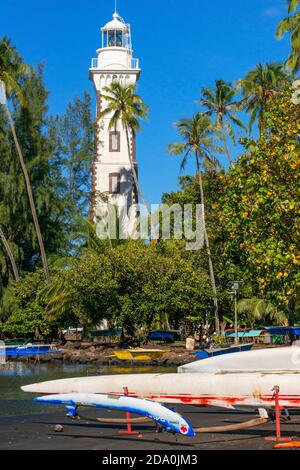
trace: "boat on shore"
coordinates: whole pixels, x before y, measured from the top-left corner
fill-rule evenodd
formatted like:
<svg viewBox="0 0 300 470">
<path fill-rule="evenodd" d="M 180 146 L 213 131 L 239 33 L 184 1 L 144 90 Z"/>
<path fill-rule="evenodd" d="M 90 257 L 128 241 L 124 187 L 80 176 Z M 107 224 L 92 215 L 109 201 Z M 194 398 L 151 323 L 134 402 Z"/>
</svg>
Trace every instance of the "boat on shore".
<svg viewBox="0 0 300 470">
<path fill-rule="evenodd" d="M 182 404 L 198 406 L 209 406 L 233 409 L 242 407 L 267 408 L 274 408 L 274 387 L 278 386 L 280 390 L 280 402 L 282 407 L 291 408 L 300 408 L 300 370 L 297 371 L 259 371 L 247 372 L 243 371 L 175 374 L 141 374 L 91 377 L 68 379 L 43 383 L 39 383 L 22 387 L 22 391 L 43 395 L 78 393 L 89 394 L 106 394 L 120 396 L 124 396 L 124 387 L 128 388 L 128 396 L 151 400 L 155 402 L 167 404 Z"/>
<path fill-rule="evenodd" d="M 166 354 L 171 352 L 167 350 L 145 349 L 137 349 L 130 349 L 121 351 L 117 351 L 109 358 L 116 358 L 122 361 L 136 361 L 143 362 L 147 361 L 158 360 Z"/>
<path fill-rule="evenodd" d="M 205 359 L 217 356 L 230 354 L 242 352 L 251 351 L 254 345 L 254 343 L 249 343 L 247 344 L 243 344 L 234 346 L 230 346 L 226 348 L 216 348 L 204 349 L 196 351 L 193 353 L 200 359 Z"/>
<path fill-rule="evenodd" d="M 12 358 L 27 357 L 45 355 L 52 354 L 56 354 L 62 351 L 55 349 L 54 350 L 52 345 L 28 344 L 23 345 L 10 345 L 0 346 L 0 355 L 8 358 Z"/>
<path fill-rule="evenodd" d="M 182 404 L 201 407 L 218 407 L 233 410 L 259 411 L 262 420 L 268 419 L 270 410 L 279 409 L 300 409 L 300 347 L 294 346 L 269 350 L 259 350 L 214 357 L 199 361 L 180 368 L 177 374 L 145 374 L 117 375 L 74 378 L 34 384 L 21 387 L 24 392 L 33 393 L 41 395 L 56 395 L 48 398 L 52 403 L 61 401 L 61 395 L 76 394 L 107 395 L 111 398 L 117 400 L 121 397 L 142 399 L 166 405 Z M 87 403 L 75 397 L 74 406 Z M 126 402 L 123 406 L 128 406 L 128 410 L 131 405 Z M 107 403 L 101 402 L 101 406 L 107 406 Z M 42 399 L 47 402 L 47 398 Z"/>
</svg>

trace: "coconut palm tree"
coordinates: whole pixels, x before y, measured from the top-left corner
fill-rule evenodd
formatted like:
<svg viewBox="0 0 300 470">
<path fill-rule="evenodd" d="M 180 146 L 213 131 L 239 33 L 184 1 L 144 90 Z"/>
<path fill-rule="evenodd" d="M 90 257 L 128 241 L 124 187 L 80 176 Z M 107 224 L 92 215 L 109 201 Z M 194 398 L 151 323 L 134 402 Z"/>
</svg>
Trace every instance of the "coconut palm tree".
<svg viewBox="0 0 300 470">
<path fill-rule="evenodd" d="M 102 97 L 106 102 L 106 107 L 99 115 L 99 119 L 102 119 L 110 115 L 109 129 L 117 129 L 118 124 L 120 123 L 125 131 L 127 143 L 128 154 L 135 186 L 137 191 L 149 213 L 151 212 L 141 190 L 137 175 L 136 164 L 133 160 L 131 148 L 130 137 L 134 139 L 138 131 L 140 131 L 140 126 L 139 119 L 147 119 L 148 107 L 143 102 L 141 97 L 135 93 L 136 89 L 136 85 L 123 85 L 118 82 L 114 82 L 109 86 L 103 89 L 107 93 L 102 95 Z"/>
<path fill-rule="evenodd" d="M 30 69 L 24 64 L 15 49 L 7 38 L 4 38 L 0 43 L 0 82 L 2 82 L 2 93 L 7 114 L 20 163 L 24 176 L 28 196 L 33 220 L 38 241 L 40 249 L 42 262 L 46 280 L 49 284 L 51 281 L 46 253 L 37 215 L 34 199 L 32 192 L 30 181 L 27 169 L 18 140 L 12 116 L 10 111 L 6 93 L 16 96 L 21 105 L 25 105 L 23 94 L 18 82 L 24 75 L 29 73 Z"/>
<path fill-rule="evenodd" d="M 201 99 L 197 102 L 207 110 L 204 113 L 210 116 L 214 116 L 216 127 L 220 129 L 222 140 L 224 144 L 224 148 L 228 159 L 229 165 L 232 166 L 232 161 L 229 149 L 227 134 L 232 140 L 235 146 L 236 144 L 235 132 L 233 125 L 234 125 L 247 131 L 245 126 L 237 116 L 236 113 L 241 110 L 242 106 L 241 100 L 237 100 L 235 99 L 239 89 L 233 87 L 231 83 L 227 83 L 223 80 L 217 80 L 215 83 L 215 88 L 203 88 L 201 92 Z"/>
<path fill-rule="evenodd" d="M 246 112 L 250 113 L 249 131 L 251 132 L 255 121 L 258 120 L 258 125 L 261 137 L 263 135 L 266 126 L 265 119 L 265 114 L 269 98 L 282 88 L 283 85 L 289 81 L 290 77 L 281 64 L 277 63 L 265 64 L 267 65 L 258 64 L 256 68 L 248 73 L 244 79 L 239 82 L 245 99 L 244 103 Z"/>
<path fill-rule="evenodd" d="M 238 302 L 237 308 L 239 314 L 245 314 L 251 326 L 254 326 L 268 320 L 273 324 L 278 325 L 285 325 L 288 323 L 288 319 L 284 312 L 280 310 L 269 301 L 263 299 L 253 298 L 248 299 L 243 299 Z"/>
<path fill-rule="evenodd" d="M 0 240 L 1 240 L 3 244 L 10 261 L 13 271 L 16 282 L 20 280 L 20 278 L 16 262 L 12 251 L 8 241 L 5 236 L 3 231 L 1 227 L 0 228 Z"/>
<path fill-rule="evenodd" d="M 212 168 L 218 166 L 218 161 L 214 155 L 215 152 L 220 152 L 221 150 L 215 143 L 216 136 L 215 133 L 216 129 L 208 116 L 204 116 L 202 113 L 198 113 L 191 119 L 185 119 L 181 120 L 175 124 L 179 134 L 185 141 L 169 145 L 168 150 L 171 155 L 183 155 L 181 166 L 181 170 L 183 170 L 191 156 L 195 156 L 196 170 L 196 175 L 199 185 L 201 203 L 203 207 L 203 218 L 205 241 L 208 258 L 209 270 L 213 294 L 215 325 L 216 331 L 220 333 L 220 324 L 216 284 L 209 239 L 206 226 L 205 207 L 205 199 L 202 176 L 202 168 Z"/>
<path fill-rule="evenodd" d="M 277 38 L 282 38 L 285 34 L 290 33 L 291 35 L 291 51 L 290 55 L 285 64 L 287 68 L 294 72 L 298 72 L 300 69 L 300 10 L 296 11 L 300 5 L 300 0 L 287 0 L 288 6 L 288 14 L 295 13 L 294 15 L 288 17 L 283 19 L 280 23 L 277 30 L 276 35 Z"/>
</svg>

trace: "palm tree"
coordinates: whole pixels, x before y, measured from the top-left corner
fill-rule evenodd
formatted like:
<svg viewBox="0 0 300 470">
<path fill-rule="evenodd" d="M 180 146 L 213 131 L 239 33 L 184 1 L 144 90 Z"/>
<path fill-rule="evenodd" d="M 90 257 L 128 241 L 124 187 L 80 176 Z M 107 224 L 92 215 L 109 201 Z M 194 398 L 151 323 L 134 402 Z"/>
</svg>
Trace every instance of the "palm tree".
<svg viewBox="0 0 300 470">
<path fill-rule="evenodd" d="M 286 325 L 288 321 L 287 317 L 283 311 L 277 309 L 270 301 L 262 299 L 254 298 L 244 299 L 238 302 L 238 313 L 241 314 L 246 314 L 246 315 L 251 326 L 254 326 L 268 320 L 273 324 L 280 325 Z"/>
<path fill-rule="evenodd" d="M 258 119 L 258 125 L 261 137 L 263 135 L 266 126 L 265 119 L 265 114 L 269 98 L 282 88 L 283 85 L 288 82 L 290 77 L 281 64 L 277 63 L 273 63 L 264 65 L 260 64 L 253 70 L 249 72 L 245 78 L 239 82 L 242 89 L 245 100 L 245 111 L 251 114 L 249 125 L 249 129 L 251 133 L 254 122 Z"/>
<path fill-rule="evenodd" d="M 217 80 L 215 83 L 215 88 L 203 88 L 201 92 L 202 96 L 198 103 L 206 109 L 205 114 L 211 116 L 215 116 L 215 121 L 216 127 L 220 129 L 223 142 L 230 167 L 232 166 L 232 162 L 227 137 L 228 133 L 235 146 L 236 144 L 235 134 L 233 124 L 245 130 L 247 129 L 236 115 L 237 112 L 241 110 L 241 101 L 235 99 L 238 90 L 232 86 L 233 85 L 222 80 Z"/>
<path fill-rule="evenodd" d="M 0 228 L 0 238 L 3 244 L 9 258 L 13 271 L 16 282 L 20 280 L 20 278 L 16 262 L 12 251 L 9 244 L 8 240 L 7 240 L 1 227 Z"/>
<path fill-rule="evenodd" d="M 137 175 L 136 164 L 133 160 L 130 142 L 130 135 L 133 140 L 136 135 L 137 131 L 140 131 L 140 126 L 139 119 L 147 119 L 148 107 L 143 102 L 141 97 L 135 93 L 136 89 L 136 85 L 123 85 L 118 82 L 114 82 L 109 86 L 104 88 L 106 95 L 102 95 L 102 97 L 106 102 L 106 107 L 99 115 L 99 119 L 103 119 L 107 116 L 111 116 L 108 128 L 116 130 L 119 123 L 120 122 L 126 134 L 127 146 L 131 169 L 134 180 L 135 187 L 149 213 L 151 212 L 146 201 L 141 191 Z"/>
<path fill-rule="evenodd" d="M 191 119 L 183 119 L 176 123 L 176 127 L 180 135 L 185 141 L 169 145 L 168 150 L 171 155 L 183 155 L 183 159 L 181 163 L 181 170 L 184 169 L 189 158 L 194 154 L 196 163 L 196 176 L 199 183 L 201 203 L 203 207 L 203 218 L 205 241 L 207 251 L 210 277 L 212 287 L 214 307 L 215 323 L 216 332 L 220 333 L 220 324 L 216 284 L 213 265 L 209 239 L 206 226 L 205 207 L 205 199 L 202 176 L 202 167 L 216 167 L 219 161 L 214 157 L 213 152 L 221 150 L 214 142 L 216 138 L 215 133 L 216 128 L 212 124 L 209 117 L 199 113 Z"/>
<path fill-rule="evenodd" d="M 11 47 L 10 42 L 6 37 L 0 43 L 0 83 L 3 82 L 2 89 L 6 111 L 11 128 L 20 163 L 24 176 L 28 196 L 32 215 L 36 233 L 40 249 L 42 262 L 45 274 L 46 282 L 51 283 L 47 258 L 37 215 L 29 177 L 28 173 L 21 149 L 18 140 L 14 124 L 10 111 L 6 95 L 5 88 L 8 94 L 14 94 L 18 99 L 20 103 L 24 105 L 24 98 L 18 80 L 23 77 L 25 73 L 29 73 L 29 69 L 21 60 L 14 47 Z"/>
<path fill-rule="evenodd" d="M 296 11 L 300 5 L 300 0 L 287 0 L 288 4 L 288 13 L 290 14 L 296 12 L 294 15 L 288 17 L 282 20 L 279 25 L 276 33 L 276 37 L 280 39 L 287 33 L 291 33 L 291 45 L 292 49 L 290 55 L 285 64 L 287 68 L 291 70 L 292 72 L 296 72 L 300 70 L 300 11 L 297 12 Z"/>
</svg>

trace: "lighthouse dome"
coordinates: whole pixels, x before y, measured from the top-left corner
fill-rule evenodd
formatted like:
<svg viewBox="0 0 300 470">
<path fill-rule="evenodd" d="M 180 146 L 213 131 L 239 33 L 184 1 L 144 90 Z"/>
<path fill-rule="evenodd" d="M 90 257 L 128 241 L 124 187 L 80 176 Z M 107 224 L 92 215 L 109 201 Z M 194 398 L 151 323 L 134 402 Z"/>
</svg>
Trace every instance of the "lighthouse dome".
<svg viewBox="0 0 300 470">
<path fill-rule="evenodd" d="M 119 30 L 126 31 L 127 29 L 127 28 L 126 24 L 122 21 L 117 13 L 114 13 L 113 16 L 113 20 L 107 23 L 102 29 L 103 31 L 112 30 Z"/>
</svg>

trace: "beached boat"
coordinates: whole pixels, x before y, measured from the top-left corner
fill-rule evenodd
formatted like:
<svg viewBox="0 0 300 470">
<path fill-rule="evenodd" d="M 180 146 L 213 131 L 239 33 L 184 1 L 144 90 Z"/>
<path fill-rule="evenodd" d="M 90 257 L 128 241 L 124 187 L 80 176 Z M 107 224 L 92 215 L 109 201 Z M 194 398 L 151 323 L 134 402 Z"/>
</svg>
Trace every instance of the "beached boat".
<svg viewBox="0 0 300 470">
<path fill-rule="evenodd" d="M 143 374 L 91 377 L 67 379 L 21 387 L 23 391 L 44 395 L 77 393 L 98 394 L 107 394 L 124 395 L 124 387 L 128 388 L 129 396 L 151 400 L 155 402 L 169 404 L 186 404 L 198 406 L 211 406 L 232 409 L 244 407 L 263 408 L 269 409 L 274 407 L 274 387 L 278 386 L 280 390 L 280 405 L 287 408 L 300 408 L 300 368 L 299 371 L 257 372 L 225 372 L 174 374 Z"/>
<path fill-rule="evenodd" d="M 275 399 L 274 390 L 278 389 L 280 404 L 283 408 L 300 408 L 300 347 L 294 346 L 284 348 L 260 350 L 215 357 L 193 363 L 178 369 L 182 374 L 146 374 L 122 375 L 76 378 L 34 384 L 22 387 L 22 391 L 44 395 L 77 393 L 92 394 L 106 394 L 120 396 L 124 396 L 124 389 L 128 390 L 129 396 L 166 404 L 187 404 L 197 406 L 208 406 L 235 409 L 243 408 L 264 411 L 275 408 Z"/>
<path fill-rule="evenodd" d="M 225 348 L 220 348 L 204 349 L 197 351 L 193 353 L 200 359 L 205 359 L 217 356 L 230 354 L 249 351 L 253 348 L 254 344 L 252 343 L 248 343 L 250 344 L 242 344 L 238 346 L 233 346 Z"/>
<path fill-rule="evenodd" d="M 251 372 L 256 371 L 300 371 L 300 347 L 296 346 L 291 347 L 272 348 L 266 349 L 260 349 L 221 356 L 212 357 L 208 359 L 196 361 L 192 363 L 181 366 L 177 369 L 179 373 L 201 373 L 221 371 L 247 371 Z"/>
<path fill-rule="evenodd" d="M 52 349 L 52 345 L 41 345 L 27 344 L 25 345 L 14 345 L 0 346 L 0 352 L 1 356 L 6 356 L 7 358 L 20 357 L 28 357 L 35 356 L 53 354 L 58 353 L 61 351 L 56 349 Z"/>
<path fill-rule="evenodd" d="M 141 361 L 139 362 L 157 360 L 170 351 L 163 350 L 137 349 L 128 349 L 130 350 L 117 351 L 110 357 L 113 357 L 123 361 Z"/>
<path fill-rule="evenodd" d="M 116 396 L 100 394 L 73 394 L 55 395 L 36 398 L 35 401 L 41 403 L 65 405 L 68 412 L 67 416 L 73 418 L 78 416 L 77 413 L 78 407 L 101 408 L 124 411 L 147 417 L 163 427 L 169 432 L 180 434 L 189 437 L 195 437 L 195 433 L 189 422 L 175 411 L 172 410 L 161 404 L 152 401 L 126 396 Z"/>
</svg>

